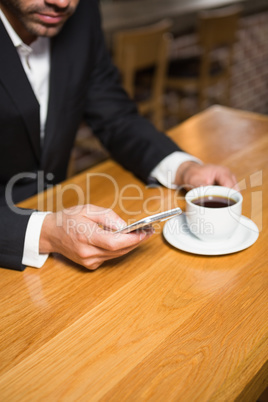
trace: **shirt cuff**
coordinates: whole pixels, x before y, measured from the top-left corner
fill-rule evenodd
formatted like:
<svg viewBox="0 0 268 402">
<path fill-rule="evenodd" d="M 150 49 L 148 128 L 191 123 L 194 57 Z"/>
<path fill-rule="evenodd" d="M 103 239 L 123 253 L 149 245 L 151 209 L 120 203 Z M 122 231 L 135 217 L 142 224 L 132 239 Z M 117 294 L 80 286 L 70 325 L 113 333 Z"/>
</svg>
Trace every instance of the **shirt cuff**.
<svg viewBox="0 0 268 402">
<path fill-rule="evenodd" d="M 177 170 L 181 164 L 187 161 L 193 161 L 197 163 L 202 164 L 201 160 L 187 153 L 183 152 L 176 151 L 163 159 L 153 170 L 149 176 L 153 177 L 158 180 L 159 183 L 168 188 L 172 189 L 176 189 L 178 187 L 175 183 L 175 179 Z"/>
<path fill-rule="evenodd" d="M 29 266 L 37 268 L 41 268 L 48 258 L 49 254 L 39 254 L 39 243 L 42 226 L 44 220 L 47 215 L 52 212 L 33 212 L 30 217 L 26 230 L 23 253 L 22 264 L 26 266 Z"/>
</svg>

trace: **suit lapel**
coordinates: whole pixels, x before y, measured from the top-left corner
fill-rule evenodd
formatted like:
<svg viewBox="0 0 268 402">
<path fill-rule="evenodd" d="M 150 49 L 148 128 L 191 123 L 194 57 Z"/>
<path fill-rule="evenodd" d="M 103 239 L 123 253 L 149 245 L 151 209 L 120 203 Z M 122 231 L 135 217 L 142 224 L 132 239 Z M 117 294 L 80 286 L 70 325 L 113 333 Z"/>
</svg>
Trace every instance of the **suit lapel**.
<svg viewBox="0 0 268 402">
<path fill-rule="evenodd" d="M 34 152 L 37 158 L 40 159 L 40 128 L 39 105 L 31 86 L 25 73 L 16 49 L 15 48 L 0 19 L 0 41 L 1 45 L 0 60 L 0 79 L 7 92 L 8 92 L 21 115 L 27 129 L 28 134 L 33 147 Z"/>
<path fill-rule="evenodd" d="M 68 81 L 70 77 L 68 68 L 66 64 L 66 60 L 65 47 L 61 40 L 61 34 L 51 39 L 51 61 L 49 85 L 49 97 L 48 108 L 42 157 L 43 161 L 47 159 L 47 154 L 53 147 L 56 140 L 64 131 L 64 119 L 65 117 L 62 112 L 62 108 L 66 101 L 68 85 Z M 64 142 L 62 144 L 64 147 Z"/>
</svg>

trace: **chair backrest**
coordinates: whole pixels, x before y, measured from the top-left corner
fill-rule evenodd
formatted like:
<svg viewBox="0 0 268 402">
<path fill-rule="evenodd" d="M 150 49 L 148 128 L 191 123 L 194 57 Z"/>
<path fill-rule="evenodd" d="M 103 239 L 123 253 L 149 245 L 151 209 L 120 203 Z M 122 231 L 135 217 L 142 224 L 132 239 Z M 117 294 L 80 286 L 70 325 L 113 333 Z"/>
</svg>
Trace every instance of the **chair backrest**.
<svg viewBox="0 0 268 402">
<path fill-rule="evenodd" d="M 171 26 L 171 21 L 166 19 L 149 26 L 119 32 L 114 35 L 114 60 L 122 75 L 123 84 L 130 96 L 134 96 L 134 89 L 135 73 L 139 70 L 154 66 L 156 66 L 156 74 L 164 74 L 166 69 L 168 52 L 168 40 L 165 35 L 169 30 Z"/>
<path fill-rule="evenodd" d="M 199 87 L 200 89 L 200 105 L 204 100 L 204 91 L 211 80 L 219 80 L 223 79 L 226 80 L 226 104 L 230 103 L 230 86 L 231 68 L 233 61 L 234 44 L 235 44 L 238 27 L 239 18 L 241 13 L 241 8 L 237 6 L 233 6 L 203 12 L 199 14 L 198 34 L 198 40 L 202 50 Z M 213 50 L 223 48 L 225 49 L 224 63 L 222 63 L 221 73 L 214 77 L 210 75 L 211 68 L 213 61 Z"/>
<path fill-rule="evenodd" d="M 208 11 L 201 12 L 199 15 L 199 21 L 198 34 L 200 45 L 210 50 L 217 47 L 224 45 L 233 45 L 236 39 L 238 24 L 239 17 L 241 13 L 241 8 L 237 6 L 230 7 L 226 7 L 221 9 L 216 9 Z"/>
</svg>

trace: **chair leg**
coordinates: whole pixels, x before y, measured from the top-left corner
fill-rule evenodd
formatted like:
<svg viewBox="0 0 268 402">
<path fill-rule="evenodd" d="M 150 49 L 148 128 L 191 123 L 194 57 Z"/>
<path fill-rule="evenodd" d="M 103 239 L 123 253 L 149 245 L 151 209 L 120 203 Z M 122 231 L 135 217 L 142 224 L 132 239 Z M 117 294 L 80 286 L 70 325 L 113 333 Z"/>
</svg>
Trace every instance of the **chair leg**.
<svg viewBox="0 0 268 402">
<path fill-rule="evenodd" d="M 158 116 L 154 118 L 153 121 L 154 126 L 160 131 L 163 131 L 163 118 L 159 116 Z"/>
<path fill-rule="evenodd" d="M 185 104 L 187 101 L 187 95 L 184 97 L 182 97 L 179 93 L 178 95 L 178 117 L 180 122 L 185 120 L 185 119 L 189 118 L 191 114 L 190 113 L 188 109 L 187 111 L 187 103 L 185 106 Z M 184 103 L 183 101 L 184 98 Z"/>
<path fill-rule="evenodd" d="M 227 82 L 225 86 L 225 90 L 224 93 L 225 91 L 224 98 L 225 104 L 226 106 L 230 106 L 231 102 L 230 97 L 231 99 L 230 92 L 231 92 L 230 89 L 230 82 Z"/>
<path fill-rule="evenodd" d="M 153 123 L 158 130 L 162 131 L 163 129 L 163 121 L 164 117 L 162 101 L 161 99 L 160 101 L 158 101 L 154 111 L 153 114 L 152 119 Z"/>
<path fill-rule="evenodd" d="M 201 111 L 205 109 L 206 105 L 206 95 L 205 90 L 204 88 L 200 88 L 198 95 L 198 110 Z"/>
</svg>

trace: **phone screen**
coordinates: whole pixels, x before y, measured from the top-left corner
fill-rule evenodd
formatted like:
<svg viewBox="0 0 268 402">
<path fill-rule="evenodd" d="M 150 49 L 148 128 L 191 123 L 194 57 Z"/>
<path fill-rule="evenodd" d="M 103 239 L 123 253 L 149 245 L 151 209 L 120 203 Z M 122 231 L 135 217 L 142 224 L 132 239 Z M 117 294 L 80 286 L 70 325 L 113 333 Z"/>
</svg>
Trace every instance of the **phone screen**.
<svg viewBox="0 0 268 402">
<path fill-rule="evenodd" d="M 149 228 L 154 223 L 161 222 L 171 218 L 182 213 L 182 210 L 179 208 L 175 208 L 170 210 L 146 217 L 118 230 L 113 233 L 129 233 L 136 230 Z"/>
</svg>

